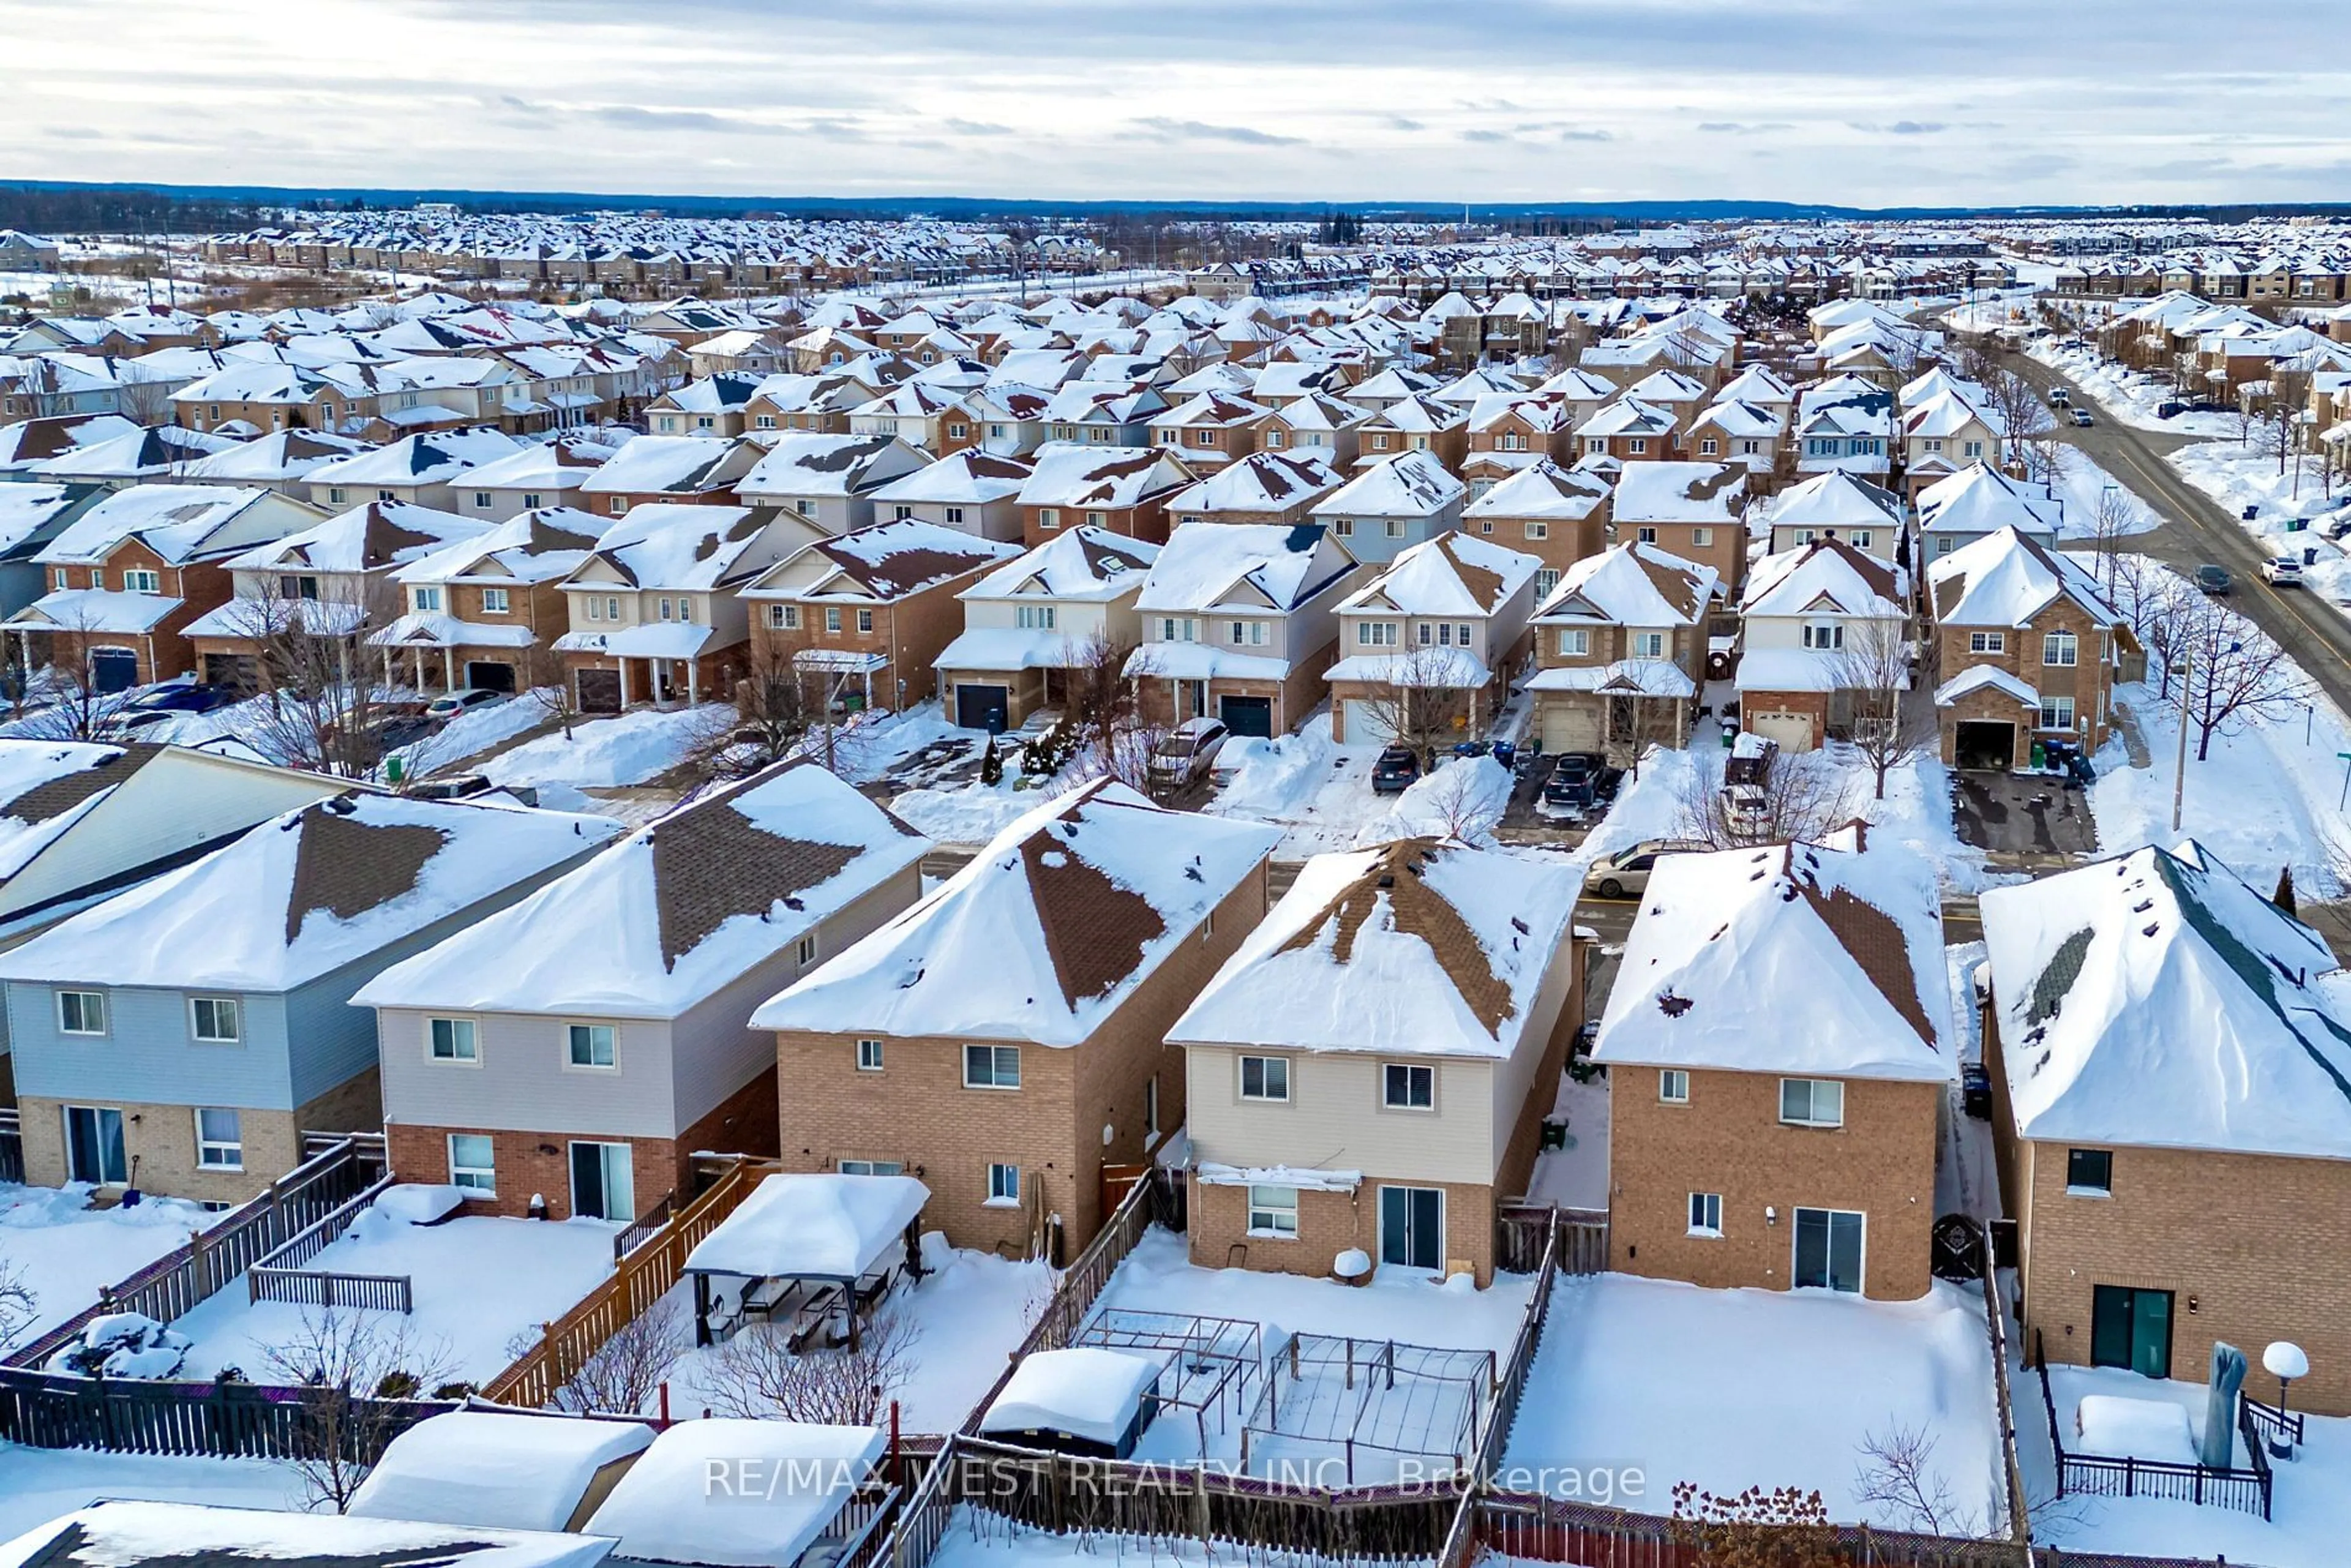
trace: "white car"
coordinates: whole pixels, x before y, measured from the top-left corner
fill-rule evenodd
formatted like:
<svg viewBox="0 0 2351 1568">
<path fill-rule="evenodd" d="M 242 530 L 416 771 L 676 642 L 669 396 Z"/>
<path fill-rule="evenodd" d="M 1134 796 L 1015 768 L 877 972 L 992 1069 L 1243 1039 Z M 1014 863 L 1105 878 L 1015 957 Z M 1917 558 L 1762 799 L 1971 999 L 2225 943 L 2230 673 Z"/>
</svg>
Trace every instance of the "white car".
<svg viewBox="0 0 2351 1568">
<path fill-rule="evenodd" d="M 2267 559 L 2262 563 L 2261 573 L 2264 580 L 2275 586 L 2301 586 L 2304 581 L 2304 567 L 2297 558 L 2287 556 Z"/>
<path fill-rule="evenodd" d="M 1180 789 L 1207 773 L 1228 737 L 1228 729 L 1221 721 L 1205 716 L 1186 719 L 1158 741 L 1148 759 L 1147 775 L 1152 783 L 1163 789 Z"/>
<path fill-rule="evenodd" d="M 507 700 L 507 694 L 479 688 L 464 688 L 445 693 L 434 699 L 425 709 L 424 717 L 429 721 L 444 724 L 465 712 Z"/>
</svg>

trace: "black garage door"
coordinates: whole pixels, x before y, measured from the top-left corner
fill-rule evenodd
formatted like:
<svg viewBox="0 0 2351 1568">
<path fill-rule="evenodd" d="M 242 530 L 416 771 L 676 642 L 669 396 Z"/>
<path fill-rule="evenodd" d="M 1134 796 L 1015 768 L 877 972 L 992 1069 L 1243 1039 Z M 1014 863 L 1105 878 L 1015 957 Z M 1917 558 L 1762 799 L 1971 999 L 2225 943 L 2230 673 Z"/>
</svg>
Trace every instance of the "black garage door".
<svg viewBox="0 0 2351 1568">
<path fill-rule="evenodd" d="M 580 669 L 575 673 L 579 708 L 587 713 L 617 714 L 622 710 L 621 675 L 619 670 Z"/>
<path fill-rule="evenodd" d="M 99 695 L 111 695 L 126 691 L 138 683 L 138 664 L 136 653 L 128 650 L 101 648 L 91 651 L 89 659 L 92 681 Z"/>
<path fill-rule="evenodd" d="M 1953 761 L 1962 770 L 2010 770 L 2015 764 L 2017 726 L 2006 721 L 1962 721 L 1957 723 Z"/>
<path fill-rule="evenodd" d="M 465 667 L 467 686 L 511 695 L 516 690 L 516 673 L 513 665 L 503 662 L 483 661 L 470 661 Z"/>
<path fill-rule="evenodd" d="M 1273 735 L 1271 697 L 1226 695 L 1219 699 L 1218 716 L 1235 736 L 1254 737 L 1270 737 Z"/>
<path fill-rule="evenodd" d="M 1001 733 L 1006 728 L 1008 707 L 1008 687 L 1002 685 L 959 684 L 956 689 L 956 724 L 962 727 Z"/>
</svg>

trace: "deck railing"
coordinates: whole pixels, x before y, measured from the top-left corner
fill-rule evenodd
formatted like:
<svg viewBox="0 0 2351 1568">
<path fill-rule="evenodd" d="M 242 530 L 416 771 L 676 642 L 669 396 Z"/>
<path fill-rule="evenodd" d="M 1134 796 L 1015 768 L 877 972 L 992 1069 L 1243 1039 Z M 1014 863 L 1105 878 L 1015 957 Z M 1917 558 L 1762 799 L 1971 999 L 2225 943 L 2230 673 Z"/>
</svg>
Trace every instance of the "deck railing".
<svg viewBox="0 0 2351 1568">
<path fill-rule="evenodd" d="M 2218 1469 L 2201 1464 L 2077 1453 L 2065 1448 L 2046 1366 L 2036 1331 L 2036 1361 L 2056 1469 L 2056 1496 L 2147 1497 L 2257 1513 L 2267 1521 L 2272 1516 L 2273 1481 L 2270 1464 L 2252 1419 L 2241 1399 L 2237 1412 L 2239 1433 L 2248 1445 L 2250 1468 Z"/>
</svg>

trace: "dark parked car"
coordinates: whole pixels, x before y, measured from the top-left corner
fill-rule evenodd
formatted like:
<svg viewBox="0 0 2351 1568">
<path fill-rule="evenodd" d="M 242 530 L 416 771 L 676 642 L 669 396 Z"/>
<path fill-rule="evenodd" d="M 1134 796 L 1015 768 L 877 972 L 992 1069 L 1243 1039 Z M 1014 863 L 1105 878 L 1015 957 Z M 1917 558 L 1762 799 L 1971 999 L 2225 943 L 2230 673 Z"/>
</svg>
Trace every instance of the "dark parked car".
<svg viewBox="0 0 2351 1568">
<path fill-rule="evenodd" d="M 2227 596 L 2231 592 L 2233 585 L 2232 578 L 2226 570 L 2215 564 L 2208 563 L 2198 566 L 2192 577 L 2196 587 L 2209 596 Z"/>
<path fill-rule="evenodd" d="M 1422 769 L 1418 755 L 1410 747 L 1392 746 L 1384 749 L 1374 763 L 1372 774 L 1372 789 L 1378 794 L 1401 793 L 1419 779 Z"/>
<path fill-rule="evenodd" d="M 233 701 L 233 694 L 224 687 L 198 684 L 178 684 L 152 688 L 128 700 L 123 706 L 127 709 L 172 713 L 208 713 Z"/>
<path fill-rule="evenodd" d="M 1452 748 L 1452 755 L 1458 758 L 1469 758 L 1489 755 L 1507 770 L 1515 770 L 1516 746 L 1509 741 L 1479 741 L 1458 742 Z"/>
<path fill-rule="evenodd" d="M 1623 770 L 1609 767 L 1599 754 L 1585 752 L 1562 753 L 1542 791 L 1543 810 L 1555 814 L 1582 815 L 1608 801 L 1613 800 L 1622 784 Z"/>
<path fill-rule="evenodd" d="M 1961 1071 L 1963 1107 L 1966 1114 L 1973 1118 L 1988 1120 L 1992 1116 L 1993 1104 L 1991 1081 L 1987 1069 L 1980 1063 L 1964 1063 Z"/>
</svg>

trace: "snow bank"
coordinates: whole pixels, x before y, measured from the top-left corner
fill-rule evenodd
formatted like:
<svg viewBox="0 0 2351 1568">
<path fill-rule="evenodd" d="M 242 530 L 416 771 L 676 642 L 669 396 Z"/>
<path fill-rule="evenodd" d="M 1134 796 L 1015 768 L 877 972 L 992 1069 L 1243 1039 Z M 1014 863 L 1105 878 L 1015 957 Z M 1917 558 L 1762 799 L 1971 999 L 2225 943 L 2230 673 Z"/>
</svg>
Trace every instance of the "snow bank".
<svg viewBox="0 0 2351 1568">
<path fill-rule="evenodd" d="M 831 1524 L 881 1454 L 886 1440 L 878 1429 L 764 1420 L 715 1419 L 682 1422 L 662 1433 L 618 1483 L 584 1527 L 587 1534 L 612 1538 L 615 1556 L 641 1561 L 720 1565 L 724 1568 L 789 1568 Z"/>
<path fill-rule="evenodd" d="M 378 1196 L 370 1207 L 393 1220 L 410 1224 L 432 1224 L 460 1208 L 466 1197 L 465 1190 L 455 1186 L 415 1184 L 396 1185 Z"/>
<path fill-rule="evenodd" d="M 396 753 L 402 759 L 404 776 L 412 778 L 433 769 L 443 768 L 496 747 L 553 717 L 551 709 L 535 690 L 496 704 L 467 710 Z"/>
<path fill-rule="evenodd" d="M 1230 778 L 1203 810 L 1207 813 L 1269 821 L 1287 830 L 1276 856 L 1289 860 L 1353 846 L 1364 827 L 1389 814 L 1391 800 L 1372 791 L 1369 776 L 1381 747 L 1335 744 L 1331 738 L 1331 716 L 1320 712 L 1308 719 L 1296 734 L 1270 739 L 1232 740 L 1219 757 L 1219 775 L 1230 768 Z"/>
<path fill-rule="evenodd" d="M 1356 835 L 1355 847 L 1363 848 L 1419 835 L 1455 838 L 1472 845 L 1488 846 L 1509 807 L 1514 786 L 1513 774 L 1489 756 L 1468 758 L 1450 758 L 1407 788 L 1384 817 L 1365 825 Z"/>
<path fill-rule="evenodd" d="M 0 1347 L 28 1342 L 94 1301 L 100 1287 L 111 1285 L 177 1247 L 216 1218 L 192 1202 L 152 1197 L 134 1207 L 89 1208 L 90 1187 L 75 1183 L 63 1188 L 0 1186 L 0 1260 L 18 1268 L 37 1298 L 35 1314 L 12 1341 L 0 1342 Z"/>
<path fill-rule="evenodd" d="M 459 1410 L 430 1417 L 395 1437 L 352 1498 L 348 1511 L 352 1516 L 409 1520 L 446 1524 L 552 1531 L 564 1530 L 601 1467 L 644 1450 L 654 1436 L 650 1426 L 489 1410 Z"/>
<path fill-rule="evenodd" d="M 639 709 L 614 717 L 576 724 L 569 739 L 559 731 L 527 742 L 486 761 L 480 772 L 498 785 L 561 784 L 582 788 L 631 786 L 646 782 L 683 762 L 695 742 L 728 719 L 733 710 L 725 705 L 706 704 L 701 706 L 668 710 Z"/>
<path fill-rule="evenodd" d="M 2198 1448 L 2186 1409 L 2169 1401 L 2101 1395 L 2082 1397 L 2076 1408 L 2070 1449 L 2084 1454 L 2189 1464 L 2198 1463 Z"/>
</svg>

